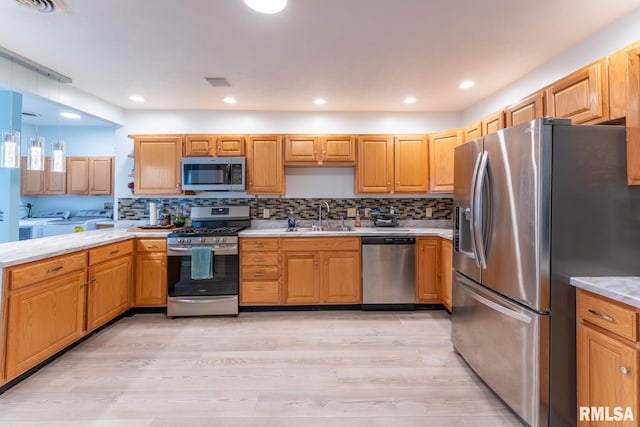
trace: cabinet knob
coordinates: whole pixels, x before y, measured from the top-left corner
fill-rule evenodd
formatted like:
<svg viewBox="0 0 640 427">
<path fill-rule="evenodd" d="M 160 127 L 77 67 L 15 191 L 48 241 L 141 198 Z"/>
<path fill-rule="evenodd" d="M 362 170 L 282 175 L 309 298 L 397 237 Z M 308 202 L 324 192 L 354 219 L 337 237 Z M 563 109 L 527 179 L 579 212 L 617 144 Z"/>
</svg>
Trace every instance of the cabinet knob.
<svg viewBox="0 0 640 427">
<path fill-rule="evenodd" d="M 387 182 L 387 186 L 390 186 L 391 184 L 391 182 Z"/>
<path fill-rule="evenodd" d="M 317 268 L 318 264 L 318 261 L 314 261 L 314 264 Z"/>
<path fill-rule="evenodd" d="M 398 181 L 397 180 L 396 185 L 400 185 L 400 181 Z"/>
<path fill-rule="evenodd" d="M 625 375 L 629 374 L 629 369 L 623 366 L 620 367 L 620 372 Z"/>
</svg>

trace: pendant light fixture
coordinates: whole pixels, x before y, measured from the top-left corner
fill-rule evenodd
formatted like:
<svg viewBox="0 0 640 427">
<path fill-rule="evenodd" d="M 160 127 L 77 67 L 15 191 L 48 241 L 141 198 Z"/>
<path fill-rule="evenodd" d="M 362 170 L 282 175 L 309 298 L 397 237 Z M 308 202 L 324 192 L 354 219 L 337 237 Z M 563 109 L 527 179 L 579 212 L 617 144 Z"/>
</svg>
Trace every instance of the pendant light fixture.
<svg viewBox="0 0 640 427">
<path fill-rule="evenodd" d="M 51 172 L 65 172 L 66 170 L 65 146 L 65 142 L 59 139 L 52 144 L 52 151 L 50 164 L 51 168 Z"/>
<path fill-rule="evenodd" d="M 1 135 L 2 137 L 0 149 L 0 167 L 7 168 L 20 168 L 20 132 L 13 130 L 13 99 L 10 99 L 9 118 L 9 130 L 2 130 Z M 12 88 L 13 72 L 13 60 L 11 60 L 10 71 L 10 88 Z"/>
<path fill-rule="evenodd" d="M 266 14 L 272 14 L 280 12 L 285 8 L 287 4 L 287 0 L 244 0 L 244 3 L 252 9 L 258 12 Z"/>
<path fill-rule="evenodd" d="M 44 170 L 44 153 L 45 141 L 44 137 L 35 136 L 35 138 L 31 138 L 28 145 L 27 158 L 27 170 Z"/>
</svg>

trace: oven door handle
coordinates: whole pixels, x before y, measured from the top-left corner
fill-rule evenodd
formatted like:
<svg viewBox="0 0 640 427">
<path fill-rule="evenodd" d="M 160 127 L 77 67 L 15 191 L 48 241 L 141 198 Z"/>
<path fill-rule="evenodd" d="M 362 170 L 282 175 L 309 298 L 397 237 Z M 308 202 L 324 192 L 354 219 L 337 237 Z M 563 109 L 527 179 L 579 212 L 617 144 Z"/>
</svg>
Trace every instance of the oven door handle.
<svg viewBox="0 0 640 427">
<path fill-rule="evenodd" d="M 236 244 L 232 246 L 224 247 L 211 247 L 211 251 L 217 254 L 222 255 L 236 255 L 238 252 L 238 248 Z M 191 254 L 191 248 L 185 248 L 178 247 L 174 248 L 169 248 L 167 251 L 167 255 L 170 256 L 172 255 L 177 256 L 183 255 L 187 253 Z"/>
<path fill-rule="evenodd" d="M 170 297 L 170 301 L 174 302 L 192 304 L 196 304 L 211 303 L 211 301 L 228 301 L 233 300 L 238 297 L 234 296 L 225 297 L 215 296 L 216 297 L 206 298 L 201 297 L 195 298 L 188 298 Z"/>
</svg>

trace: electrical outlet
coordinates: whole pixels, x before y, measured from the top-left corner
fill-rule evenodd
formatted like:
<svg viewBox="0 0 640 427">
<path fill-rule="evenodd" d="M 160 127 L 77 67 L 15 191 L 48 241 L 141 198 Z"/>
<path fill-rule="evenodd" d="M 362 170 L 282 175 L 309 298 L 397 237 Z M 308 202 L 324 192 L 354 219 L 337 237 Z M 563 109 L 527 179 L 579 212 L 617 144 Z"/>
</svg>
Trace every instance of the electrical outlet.
<svg viewBox="0 0 640 427">
<path fill-rule="evenodd" d="M 266 209 L 263 209 L 263 219 L 269 219 L 270 217 L 270 210 L 268 208 L 264 208 Z"/>
<path fill-rule="evenodd" d="M 356 214 L 356 208 L 348 208 L 347 211 L 347 217 L 351 218 L 355 218 Z"/>
<path fill-rule="evenodd" d="M 365 218 L 369 218 L 370 216 L 371 209 L 369 208 L 365 208 L 364 211 L 364 216 Z"/>
<path fill-rule="evenodd" d="M 425 214 L 427 218 L 432 218 L 433 216 L 433 209 L 431 207 L 427 207 L 425 211 Z"/>
</svg>

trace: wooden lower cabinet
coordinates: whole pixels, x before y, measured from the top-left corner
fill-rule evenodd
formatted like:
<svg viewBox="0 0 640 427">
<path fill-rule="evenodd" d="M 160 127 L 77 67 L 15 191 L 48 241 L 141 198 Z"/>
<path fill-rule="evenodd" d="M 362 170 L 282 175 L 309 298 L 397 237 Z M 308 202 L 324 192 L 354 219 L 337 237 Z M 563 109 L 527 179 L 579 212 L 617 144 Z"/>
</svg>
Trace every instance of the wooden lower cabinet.
<svg viewBox="0 0 640 427">
<path fill-rule="evenodd" d="M 440 263 L 440 296 L 442 304 L 450 311 L 452 310 L 452 241 L 444 238 L 441 240 Z"/>
<path fill-rule="evenodd" d="M 87 331 L 91 331 L 128 310 L 131 305 L 131 280 L 133 268 L 131 251 L 127 254 L 89 267 L 89 272 L 87 306 Z"/>
<path fill-rule="evenodd" d="M 167 270 L 166 239 L 138 239 L 136 243 L 135 270 L 134 301 L 134 306 L 166 306 L 167 302 Z"/>
<path fill-rule="evenodd" d="M 11 293 L 8 298 L 8 317 L 6 348 L 6 379 L 10 380 L 40 363 L 82 337 L 85 333 L 84 323 L 86 291 L 85 280 L 86 271 L 81 269 L 45 282 L 38 283 Z"/>
<path fill-rule="evenodd" d="M 240 304 L 249 306 L 276 305 L 280 302 L 280 279 L 279 256 L 279 238 L 240 238 Z"/>
<path fill-rule="evenodd" d="M 637 334 L 638 314 L 635 308 L 580 290 L 577 294 L 577 407 L 577 422 L 579 427 L 595 427 L 604 426 L 630 427 L 638 425 L 640 390 L 640 347 Z M 601 408 L 613 417 L 615 408 L 621 408 L 623 414 L 629 407 L 635 420 L 603 420 L 583 419 L 580 408 L 592 408 Z"/>
<path fill-rule="evenodd" d="M 440 302 L 439 282 L 440 272 L 439 274 L 440 267 L 439 263 L 440 253 L 440 242 L 441 238 L 436 236 L 416 237 L 416 303 L 435 304 Z"/>
<path fill-rule="evenodd" d="M 319 238 L 282 238 L 283 286 L 282 304 L 298 305 L 337 304 L 360 304 L 362 300 L 361 291 L 361 272 L 360 239 L 356 237 L 323 237 Z"/>
</svg>

